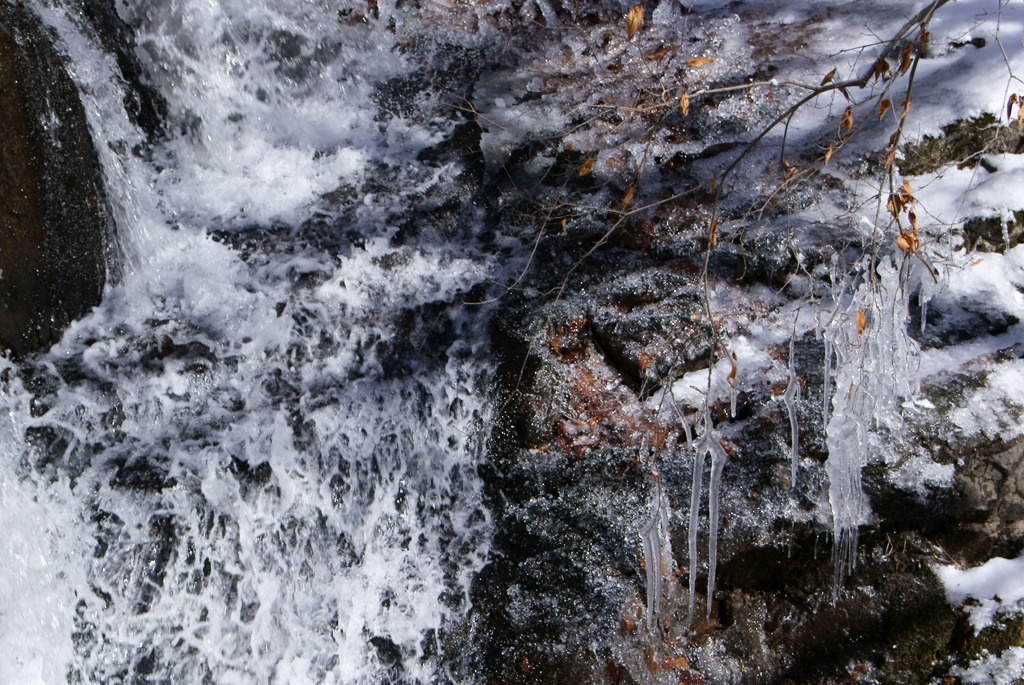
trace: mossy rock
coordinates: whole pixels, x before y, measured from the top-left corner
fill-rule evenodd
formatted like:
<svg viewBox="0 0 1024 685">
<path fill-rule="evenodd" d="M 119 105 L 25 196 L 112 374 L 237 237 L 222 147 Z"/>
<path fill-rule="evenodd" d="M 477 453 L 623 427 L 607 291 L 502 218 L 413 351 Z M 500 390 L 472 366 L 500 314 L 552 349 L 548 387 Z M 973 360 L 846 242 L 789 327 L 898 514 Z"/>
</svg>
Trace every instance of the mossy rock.
<svg viewBox="0 0 1024 685">
<path fill-rule="evenodd" d="M 972 168 L 982 163 L 982 154 L 1024 153 L 1024 127 L 1017 123 L 1002 125 L 994 114 L 985 113 L 975 118 L 957 121 L 942 127 L 942 136 L 925 136 L 921 141 L 907 145 L 904 149 L 904 159 L 899 165 L 901 174 L 913 176 L 931 173 L 941 168 L 954 164 L 961 168 Z"/>
<path fill-rule="evenodd" d="M 961 653 L 963 657 L 964 664 L 981 658 L 987 654 L 999 654 L 1012 647 L 1024 647 L 1024 613 L 999 613 L 993 623 L 976 634 L 973 633 L 973 629 L 963 616 L 964 636 Z"/>
</svg>

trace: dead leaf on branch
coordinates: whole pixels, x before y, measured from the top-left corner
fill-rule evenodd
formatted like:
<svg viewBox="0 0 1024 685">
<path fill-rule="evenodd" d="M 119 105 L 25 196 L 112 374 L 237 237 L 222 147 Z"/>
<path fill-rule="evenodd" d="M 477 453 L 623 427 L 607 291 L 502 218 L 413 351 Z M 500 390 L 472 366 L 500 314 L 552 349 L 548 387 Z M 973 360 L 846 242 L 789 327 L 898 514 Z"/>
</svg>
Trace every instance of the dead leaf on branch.
<svg viewBox="0 0 1024 685">
<path fill-rule="evenodd" d="M 595 158 L 590 158 L 583 163 L 578 172 L 578 176 L 581 177 L 589 175 L 592 171 L 595 164 Z"/>
<path fill-rule="evenodd" d="M 915 201 L 909 181 L 905 180 L 900 189 L 894 193 L 890 194 L 887 203 L 887 210 L 894 216 L 899 215 L 905 208 L 915 206 Z"/>
<path fill-rule="evenodd" d="M 841 123 L 841 130 L 848 132 L 852 131 L 853 125 L 853 110 L 852 106 L 848 106 L 844 112 Z"/>
<path fill-rule="evenodd" d="M 644 25 L 644 10 L 642 6 L 638 5 L 631 9 L 626 18 L 626 23 L 628 39 L 632 40 L 641 27 Z"/>
<path fill-rule="evenodd" d="M 858 336 L 863 335 L 867 327 L 867 320 L 866 316 L 863 311 L 858 311 L 856 319 L 857 330 Z"/>
<path fill-rule="evenodd" d="M 881 121 L 887 111 L 891 108 L 892 104 L 891 100 L 886 99 L 881 102 L 878 116 L 878 120 Z"/>
<path fill-rule="evenodd" d="M 690 101 L 688 93 L 684 92 L 681 96 L 679 101 L 679 105 L 682 115 L 684 116 L 688 115 L 690 107 Z"/>
<path fill-rule="evenodd" d="M 905 254 L 909 253 L 916 254 L 920 247 L 920 242 L 919 237 L 916 231 L 911 231 L 909 232 L 901 232 L 897 238 L 897 247 Z"/>
<path fill-rule="evenodd" d="M 873 76 L 876 81 L 880 78 L 885 81 L 886 76 L 891 73 L 891 68 L 887 60 L 880 58 L 875 62 Z"/>
<path fill-rule="evenodd" d="M 833 68 L 821 81 L 820 86 L 825 86 L 833 80 L 837 73 L 837 68 Z"/>
<path fill-rule="evenodd" d="M 829 145 L 824 156 L 823 164 L 827 166 L 828 163 L 834 153 L 834 148 L 832 144 Z"/>
<path fill-rule="evenodd" d="M 717 58 L 696 58 L 694 59 L 688 60 L 687 64 L 693 68 L 700 68 L 717 61 Z"/>
<path fill-rule="evenodd" d="M 902 76 L 907 72 L 912 64 L 913 60 L 914 49 L 912 44 L 908 44 L 901 55 L 901 61 L 899 69 L 899 74 Z"/>
</svg>

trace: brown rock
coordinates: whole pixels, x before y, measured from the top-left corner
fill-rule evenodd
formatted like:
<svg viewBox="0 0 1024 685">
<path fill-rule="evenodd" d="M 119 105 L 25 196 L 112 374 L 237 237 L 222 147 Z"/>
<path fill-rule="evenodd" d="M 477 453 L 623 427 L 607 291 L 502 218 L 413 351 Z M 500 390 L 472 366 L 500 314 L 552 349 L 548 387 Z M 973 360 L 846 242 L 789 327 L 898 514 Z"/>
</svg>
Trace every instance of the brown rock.
<svg viewBox="0 0 1024 685">
<path fill-rule="evenodd" d="M 49 32 L 30 10 L 0 2 L 0 164 L 0 346 L 19 356 L 53 345 L 69 323 L 99 303 L 104 284 L 111 227 L 100 168 L 78 92 L 67 73 Z"/>
</svg>

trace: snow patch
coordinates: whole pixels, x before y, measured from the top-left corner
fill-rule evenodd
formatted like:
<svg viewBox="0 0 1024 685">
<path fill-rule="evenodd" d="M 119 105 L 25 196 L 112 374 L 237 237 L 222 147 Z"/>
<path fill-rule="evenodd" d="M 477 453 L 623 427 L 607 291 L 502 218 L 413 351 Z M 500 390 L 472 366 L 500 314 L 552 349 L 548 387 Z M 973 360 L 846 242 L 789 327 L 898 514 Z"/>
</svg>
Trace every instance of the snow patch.
<svg viewBox="0 0 1024 685">
<path fill-rule="evenodd" d="M 1024 611 L 1024 607 L 1020 604 L 1024 597 L 1024 554 L 1016 559 L 994 558 L 979 567 L 963 570 L 952 565 L 935 567 L 935 571 L 944 585 L 948 601 L 956 607 L 969 603 L 965 608 L 976 633 L 991 625 L 999 613 Z"/>
</svg>

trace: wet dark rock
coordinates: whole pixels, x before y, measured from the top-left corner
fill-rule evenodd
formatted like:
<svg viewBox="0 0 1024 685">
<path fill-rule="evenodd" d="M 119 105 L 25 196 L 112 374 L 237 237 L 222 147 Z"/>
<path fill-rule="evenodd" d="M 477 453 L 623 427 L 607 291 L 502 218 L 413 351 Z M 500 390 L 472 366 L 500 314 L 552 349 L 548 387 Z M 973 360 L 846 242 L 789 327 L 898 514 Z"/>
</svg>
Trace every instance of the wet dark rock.
<svg viewBox="0 0 1024 685">
<path fill-rule="evenodd" d="M 135 53 L 136 44 L 134 32 L 119 16 L 114 0 L 75 0 L 71 5 L 77 8 L 96 33 L 104 50 L 115 57 L 126 86 L 123 103 L 130 120 L 146 134 L 150 146 L 165 136 L 164 124 L 167 118 L 167 103 L 157 89 L 145 82 L 143 69 Z"/>
<path fill-rule="evenodd" d="M 994 556 L 1014 554 L 1024 549 L 1024 436 L 1017 436 L 1004 441 L 1001 437 L 993 440 L 972 440 L 956 447 L 956 455 L 963 463 L 957 473 L 950 513 L 960 524 L 949 533 L 947 543 L 951 551 L 963 560 L 977 563 Z"/>
<path fill-rule="evenodd" d="M 642 506 L 638 499 L 644 492 L 641 473 L 626 451 L 607 455 L 603 463 L 581 462 L 561 452 L 532 454 L 524 452 L 506 454 L 492 483 L 510 503 L 502 509 L 495 546 L 498 554 L 474 583 L 473 607 L 484 608 L 484 624 L 477 639 L 483 640 L 476 667 L 501 683 L 599 683 L 601 670 L 592 657 L 592 645 L 602 644 L 617 631 L 621 607 L 627 600 L 638 571 L 635 545 L 627 522 L 631 514 Z"/>
<path fill-rule="evenodd" d="M 940 294 L 925 305 L 924 312 L 926 318 L 923 331 L 921 323 L 922 310 L 919 305 L 910 307 L 910 316 L 908 322 L 908 331 L 925 349 L 950 346 L 987 336 L 994 336 L 1003 334 L 1019 323 L 1018 318 L 1014 315 L 1001 310 L 996 304 L 984 298 L 967 298 L 953 299 Z M 917 298 L 913 297 L 911 302 L 915 305 Z"/>
<path fill-rule="evenodd" d="M 66 71 L 51 34 L 28 9 L 5 3 L 0 4 L 0 117 L 5 127 L 0 147 L 0 346 L 19 356 L 54 344 L 66 326 L 99 303 L 105 282 L 112 226 L 106 203 L 102 174 L 78 93 Z"/>
<path fill-rule="evenodd" d="M 111 480 L 111 486 L 142 492 L 159 492 L 165 489 L 173 487 L 177 484 L 177 480 L 168 474 L 168 466 L 166 459 L 157 460 L 143 457 L 135 457 L 127 460 L 119 466 Z"/>
<path fill-rule="evenodd" d="M 579 266 L 558 297 L 509 296 L 496 328 L 503 347 L 502 412 L 483 472 L 496 525 L 494 556 L 473 585 L 474 639 L 481 642 L 470 670 L 496 682 L 597 683 L 643 682 L 677 670 L 682 682 L 753 683 L 931 683 L 979 655 L 982 643 L 948 599 L 932 569 L 953 559 L 977 564 L 996 554 L 1013 557 L 1024 548 L 1024 442 L 1018 437 L 961 439 L 948 434 L 949 414 L 985 383 L 987 371 L 940 376 L 926 384 L 925 395 L 940 408 L 909 421 L 899 442 L 907 453 L 897 460 L 872 460 L 861 476 L 875 518 L 861 529 L 857 566 L 845 569 L 838 590 L 829 521 L 818 518 L 826 501 L 823 342 L 811 331 L 796 341 L 794 367 L 803 392 L 797 404 L 801 456 L 796 487 L 790 482 L 788 416 L 778 397 L 783 389 L 765 379 L 743 389 L 735 419 L 722 404 L 710 408 L 729 454 L 720 498 L 717 590 L 707 597 L 709 520 L 703 499 L 697 529 L 699 559 L 690 569 L 687 533 L 693 458 L 676 423 L 647 412 L 644 389 L 676 379 L 683 369 L 648 351 L 673 350 L 681 311 L 690 316 L 702 314 L 692 283 L 693 273 L 676 261 L 654 267 L 646 256 L 623 260 L 617 247 Z M 743 277 L 713 269 L 711 276 L 739 288 L 800 277 L 814 281 L 822 264 L 854 258 L 859 246 L 835 240 L 833 229 L 823 227 L 795 247 L 754 232 L 732 252 L 752 267 Z M 667 576 L 656 629 L 646 626 L 647 586 L 640 531 L 649 518 L 655 465 L 671 508 L 669 536 L 675 568 L 697 573 L 696 615 L 688 616 L 688 572 Z M 964 309 L 954 314 L 949 303 L 935 302 L 935 344 L 999 333 L 1017 322 L 978 312 L 984 303 L 959 303 Z M 922 452 L 951 469 L 951 481 L 912 485 L 895 475 L 905 461 Z M 993 650 L 1022 644 L 1012 626 L 992 639 Z M 543 245 L 538 249 L 542 268 L 552 268 Z"/>
<path fill-rule="evenodd" d="M 591 317 L 591 330 L 597 344 L 629 381 L 633 388 L 643 394 L 648 394 L 664 382 L 707 364 L 713 344 L 713 330 L 706 321 L 701 300 L 689 280 L 663 272 L 647 272 L 613 282 L 599 299 Z"/>
<path fill-rule="evenodd" d="M 964 248 L 968 250 L 975 250 L 983 252 L 1004 252 L 1020 244 L 1024 238 L 1024 211 L 1019 210 L 1012 213 L 1012 219 L 1005 220 L 999 217 L 972 218 L 966 221 L 961 231 L 964 238 Z"/>
<path fill-rule="evenodd" d="M 402 652 L 399 646 L 387 636 L 375 636 L 370 638 L 370 643 L 375 648 L 378 658 L 384 667 L 388 677 L 388 682 L 398 682 L 403 672 L 402 657 Z"/>
</svg>

